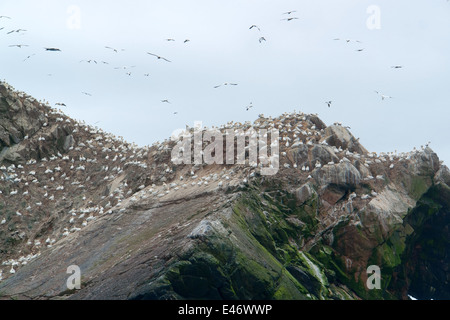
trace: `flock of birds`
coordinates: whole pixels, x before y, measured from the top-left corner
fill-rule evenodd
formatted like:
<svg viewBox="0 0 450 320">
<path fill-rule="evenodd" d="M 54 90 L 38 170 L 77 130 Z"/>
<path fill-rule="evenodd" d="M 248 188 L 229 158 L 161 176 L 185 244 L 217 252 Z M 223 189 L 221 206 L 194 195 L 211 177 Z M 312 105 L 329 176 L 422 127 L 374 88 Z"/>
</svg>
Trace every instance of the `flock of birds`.
<svg viewBox="0 0 450 320">
<path fill-rule="evenodd" d="M 97 64 L 109 65 L 110 63 L 106 61 L 102 60 L 90 59 L 83 59 L 79 61 L 80 63 Z M 114 67 L 115 70 L 126 70 L 125 75 L 131 76 L 133 73 L 129 70 L 137 66 L 120 66 L 118 67 Z M 20 29 L 14 29 L 6 32 L 6 35 L 16 34 L 20 35 L 24 35 L 27 30 L 19 28 Z M 158 60 L 168 62 L 172 62 L 172 61 L 160 55 L 150 52 L 146 52 L 147 55 L 154 57 Z M 47 52 L 62 52 L 62 49 L 54 47 L 42 47 Z M 110 46 L 104 46 L 104 48 L 113 52 L 118 53 L 126 51 L 125 49 L 120 49 L 114 48 Z M 12 44 L 8 46 L 12 48 L 18 48 L 29 47 L 29 45 L 25 44 Z M 27 56 L 22 60 L 25 62 L 33 57 L 37 55 L 37 53 L 34 53 Z M 54 105 L 67 107 L 66 103 L 58 102 Z M 11 17 L 2 15 L 0 17 L 0 21 L 3 19 L 12 19 Z M 92 93 L 86 92 L 81 92 L 81 94 L 88 96 L 92 96 Z M 182 42 L 185 44 L 191 41 L 190 39 L 186 39 Z M 150 76 L 150 73 L 144 73 L 143 76 L 148 77 Z M 168 41 L 176 41 L 172 38 L 166 39 L 164 40 Z M 4 27 L 0 27 L 0 31 L 6 28 Z M 178 114 L 175 111 L 174 114 Z M 48 74 L 49 76 L 52 74 Z"/>
<path fill-rule="evenodd" d="M 298 16 L 294 16 L 297 10 L 291 10 L 282 13 L 281 21 L 289 22 L 300 19 Z M 97 64 L 109 64 L 109 62 L 102 60 L 88 59 L 84 59 L 79 61 L 80 63 Z M 129 70 L 137 66 L 122 66 L 113 68 L 117 70 L 125 70 L 125 74 L 129 76 L 133 76 L 133 72 Z M 158 60 L 164 61 L 168 63 L 173 62 L 166 57 L 150 52 L 146 52 L 147 55 L 154 57 Z M 23 35 L 27 30 L 20 28 L 14 29 L 14 28 L 6 32 L 6 35 L 17 34 Z M 338 41 L 342 40 L 347 43 L 354 43 L 361 44 L 362 41 L 353 39 L 343 38 L 345 39 L 337 38 L 332 39 Z M 115 53 L 126 51 L 125 49 L 121 48 L 121 49 L 108 46 L 104 46 L 104 48 Z M 50 52 L 61 52 L 61 48 L 49 47 L 44 47 L 43 50 Z M 239 84 L 226 82 L 212 87 L 216 89 L 223 86 L 236 86 Z M 262 29 L 259 25 L 251 24 L 248 30 L 256 30 L 260 33 Z M 376 91 L 375 92 L 380 96 L 382 100 L 390 99 L 393 96 L 386 95 Z M 25 44 L 12 44 L 8 47 L 18 47 L 16 48 L 29 47 Z M 267 41 L 265 36 L 260 35 L 258 39 L 260 43 Z M 25 62 L 37 54 L 35 53 L 28 55 L 23 61 Z M 66 103 L 58 102 L 54 105 L 67 107 Z M 394 64 L 393 69 L 400 69 L 404 66 Z M 0 21 L 3 19 L 12 19 L 8 16 L 0 16 Z M 168 38 L 164 41 L 172 42 L 176 41 L 174 38 Z M 331 100 L 324 102 L 330 108 L 332 104 Z M 250 104 L 251 106 L 246 106 L 244 110 L 248 111 L 254 106 Z M 87 92 L 81 92 L 83 95 L 92 96 L 92 94 Z M 182 42 L 185 44 L 191 41 L 185 38 Z M 161 103 L 167 103 L 169 99 L 162 99 Z M 151 73 L 144 73 L 144 77 L 149 77 Z M 365 48 L 360 48 L 355 51 L 362 52 Z M 174 116 L 178 114 L 178 111 L 173 111 Z M 5 28 L 1 26 L 0 31 Z"/>
</svg>

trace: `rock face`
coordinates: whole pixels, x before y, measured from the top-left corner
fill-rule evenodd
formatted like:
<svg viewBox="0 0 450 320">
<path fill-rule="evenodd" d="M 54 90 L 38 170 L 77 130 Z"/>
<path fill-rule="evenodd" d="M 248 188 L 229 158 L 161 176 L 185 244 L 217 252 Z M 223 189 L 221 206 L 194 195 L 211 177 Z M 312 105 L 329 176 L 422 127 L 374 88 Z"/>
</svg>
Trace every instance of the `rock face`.
<svg viewBox="0 0 450 320">
<path fill-rule="evenodd" d="M 407 299 L 408 294 L 420 299 L 450 299 L 449 251 L 450 173 L 430 148 L 403 154 L 369 152 L 341 125 L 326 126 L 317 116 L 293 112 L 271 120 L 261 115 L 253 124 L 229 124 L 220 129 L 277 128 L 280 132 L 280 168 L 275 176 L 262 176 L 259 166 L 173 164 L 170 153 L 177 141 L 166 141 L 141 148 L 100 130 L 69 118 L 61 112 L 1 83 L 0 92 L 0 299 Z M 81 270 L 81 289 L 69 289 L 67 268 L 74 264 Z M 381 289 L 369 289 L 367 267 L 377 265 L 381 270 Z"/>
<path fill-rule="evenodd" d="M 367 154 L 368 152 L 350 132 L 345 128 L 340 125 L 333 125 L 326 128 L 324 134 L 325 135 L 324 139 L 329 145 L 333 145 L 339 148 L 346 149 L 352 152 L 356 152 L 362 154 Z"/>
<path fill-rule="evenodd" d="M 360 184 L 361 180 L 361 175 L 359 171 L 350 163 L 345 161 L 334 165 L 327 165 L 318 170 L 313 171 L 313 176 L 320 185 L 324 186 L 332 184 L 341 187 L 350 189 L 355 187 Z"/>
<path fill-rule="evenodd" d="M 70 142 L 66 142 L 68 135 L 68 125 L 49 126 L 48 121 L 49 113 L 54 112 L 50 110 L 46 110 L 39 102 L 30 97 L 25 98 L 25 94 L 9 90 L 9 85 L 2 83 L 0 86 L 0 160 L 6 163 L 16 163 L 50 154 L 57 150 L 63 152 L 65 143 L 66 151 Z M 41 138 L 48 139 L 50 143 L 45 144 L 41 143 L 37 148 L 33 148 L 30 144 L 19 143 L 37 134 L 42 134 Z"/>
</svg>

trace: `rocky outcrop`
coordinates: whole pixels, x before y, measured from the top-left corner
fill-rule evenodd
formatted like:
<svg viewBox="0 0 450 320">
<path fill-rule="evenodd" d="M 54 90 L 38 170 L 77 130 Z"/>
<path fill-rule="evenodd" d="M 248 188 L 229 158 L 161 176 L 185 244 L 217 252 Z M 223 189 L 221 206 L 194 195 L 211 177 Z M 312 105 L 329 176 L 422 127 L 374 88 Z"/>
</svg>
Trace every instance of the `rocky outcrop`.
<svg viewBox="0 0 450 320">
<path fill-rule="evenodd" d="M 60 118 L 54 116 L 58 114 L 58 110 L 50 110 L 48 105 L 44 105 L 24 93 L 13 91 L 11 87 L 5 83 L 0 83 L 0 161 L 7 163 L 22 163 L 30 159 L 40 159 L 52 154 L 56 151 L 66 151 L 74 143 L 70 141 L 68 132 L 72 130 L 71 125 L 74 121 L 66 118 L 65 122 Z M 37 134 L 39 131 L 40 136 L 36 143 L 20 143 Z M 58 122 L 49 125 L 52 118 Z"/>
<path fill-rule="evenodd" d="M 332 184 L 345 188 L 355 188 L 361 181 L 361 173 L 350 163 L 345 161 L 335 165 L 326 165 L 317 170 L 313 171 L 313 176 L 318 183 L 323 186 L 327 185 Z"/>
<path fill-rule="evenodd" d="M 303 204 L 308 200 L 312 198 L 315 193 L 315 191 L 311 184 L 310 183 L 306 183 L 301 187 L 296 190 L 295 194 L 299 204 Z"/>
<path fill-rule="evenodd" d="M 434 178 L 434 181 L 436 181 L 436 184 L 443 184 L 448 187 L 449 185 L 450 187 L 450 170 L 445 166 L 441 166 L 437 172 Z"/>
<path fill-rule="evenodd" d="M 333 125 L 325 128 L 324 136 L 323 140 L 327 142 L 329 145 L 333 145 L 339 148 L 339 147 L 345 150 L 349 150 L 351 152 L 355 152 L 361 154 L 368 154 L 367 150 L 359 143 L 359 140 L 354 137 L 347 128 L 343 127 L 340 125 Z"/>
<path fill-rule="evenodd" d="M 205 165 L 175 164 L 171 162 L 171 151 L 178 142 L 170 140 L 140 148 L 102 131 L 69 118 L 60 111 L 20 93 L 3 83 L 0 87 L 1 100 L 0 213 L 0 299 L 407 299 L 409 293 L 419 299 L 449 299 L 449 250 L 450 173 L 430 147 L 404 154 L 370 153 L 341 125 L 326 126 L 317 116 L 300 113 L 285 114 L 275 119 L 260 116 L 253 125 L 258 128 L 278 128 L 280 132 L 280 168 L 275 176 L 261 176 L 261 167 L 242 165 Z M 370 264 L 381 268 L 381 289 L 369 289 L 366 284 Z M 81 273 L 81 289 L 67 289 L 68 266 L 79 266 Z M 248 129 L 250 124 L 230 123 L 220 129 Z"/>
</svg>

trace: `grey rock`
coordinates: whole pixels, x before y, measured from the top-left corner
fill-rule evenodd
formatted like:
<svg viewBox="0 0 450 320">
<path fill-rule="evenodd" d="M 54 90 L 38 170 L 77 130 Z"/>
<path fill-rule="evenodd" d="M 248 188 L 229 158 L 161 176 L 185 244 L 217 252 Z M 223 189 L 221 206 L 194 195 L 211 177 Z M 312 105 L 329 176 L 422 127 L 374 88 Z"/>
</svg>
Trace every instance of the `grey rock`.
<svg viewBox="0 0 450 320">
<path fill-rule="evenodd" d="M 213 228 L 210 221 L 206 220 L 202 220 L 198 226 L 194 228 L 190 234 L 188 236 L 189 238 L 194 239 L 199 238 L 203 238 L 212 233 L 213 232 Z"/>
<path fill-rule="evenodd" d="M 367 154 L 368 152 L 350 132 L 347 128 L 337 125 L 333 125 L 326 128 L 324 134 L 325 138 L 324 139 L 329 145 L 333 145 L 339 148 L 340 146 L 343 150 L 347 149 L 351 152 L 356 152 L 362 154 Z"/>
<path fill-rule="evenodd" d="M 411 161 L 408 163 L 408 167 L 409 171 L 415 175 L 434 175 L 438 171 L 440 166 L 439 159 L 437 155 L 430 147 L 426 147 L 423 152 L 418 152 L 414 153 L 411 157 Z"/>
<path fill-rule="evenodd" d="M 314 164 L 318 161 L 322 164 L 326 164 L 332 161 L 338 163 L 339 159 L 336 155 L 331 147 L 323 145 L 317 144 L 311 149 L 311 153 L 312 157 L 311 159 L 311 163 Z"/>
<path fill-rule="evenodd" d="M 295 195 L 298 202 L 301 204 L 305 203 L 305 202 L 313 196 L 315 192 L 313 188 L 310 183 L 306 183 L 306 184 L 302 186 L 295 191 Z"/>
<path fill-rule="evenodd" d="M 0 84 L 0 94 L 3 98 L 4 97 L 7 95 L 8 91 L 6 87 L 2 84 Z"/>
<path fill-rule="evenodd" d="M 63 147 L 64 151 L 68 151 L 70 147 L 72 147 L 73 146 L 75 142 L 73 136 L 74 135 L 69 135 L 65 137 Z"/>
<path fill-rule="evenodd" d="M 315 180 L 321 185 L 335 184 L 335 185 L 347 188 L 350 187 L 355 187 L 359 184 L 361 180 L 361 176 L 358 170 L 350 163 L 346 162 L 343 162 L 336 165 L 328 166 L 324 166 L 320 168 L 313 171 L 312 175 Z"/>
<path fill-rule="evenodd" d="M 450 186 L 450 171 L 448 167 L 444 165 L 440 167 L 440 168 L 435 175 L 434 178 L 435 183 L 443 183 L 447 185 L 448 186 Z"/>
<path fill-rule="evenodd" d="M 300 145 L 296 147 L 289 150 L 289 155 L 292 159 L 293 163 L 297 164 L 297 166 L 309 165 L 308 154 L 308 147 L 305 145 Z"/>
</svg>

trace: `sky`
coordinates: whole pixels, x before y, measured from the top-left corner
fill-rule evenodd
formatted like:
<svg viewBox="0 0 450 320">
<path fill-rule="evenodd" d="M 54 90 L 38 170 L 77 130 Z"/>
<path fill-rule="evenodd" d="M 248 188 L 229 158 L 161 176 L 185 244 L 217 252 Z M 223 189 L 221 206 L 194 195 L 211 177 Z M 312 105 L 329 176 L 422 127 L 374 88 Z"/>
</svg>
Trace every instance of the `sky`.
<svg viewBox="0 0 450 320">
<path fill-rule="evenodd" d="M 431 142 L 430 146 L 446 164 L 450 163 L 449 103 L 450 97 L 450 2 L 446 0 L 337 0 L 161 0 L 97 1 L 78 0 L 1 0 L 0 5 L 0 32 L 0 77 L 16 88 L 51 104 L 64 103 L 61 108 L 66 114 L 143 146 L 168 138 L 176 130 L 199 121 L 208 127 L 234 122 L 255 121 L 259 114 L 275 117 L 293 111 L 317 114 L 328 125 L 338 122 L 350 127 L 352 133 L 371 152 L 407 152 Z M 62 50 L 57 52 L 45 51 L 50 47 Z M 170 61 L 160 59 L 147 53 L 155 54 Z M 253 109 L 245 110 L 251 102 Z M 382 99 L 380 94 L 392 97 Z M 333 101 L 330 108 L 326 101 Z"/>
</svg>

